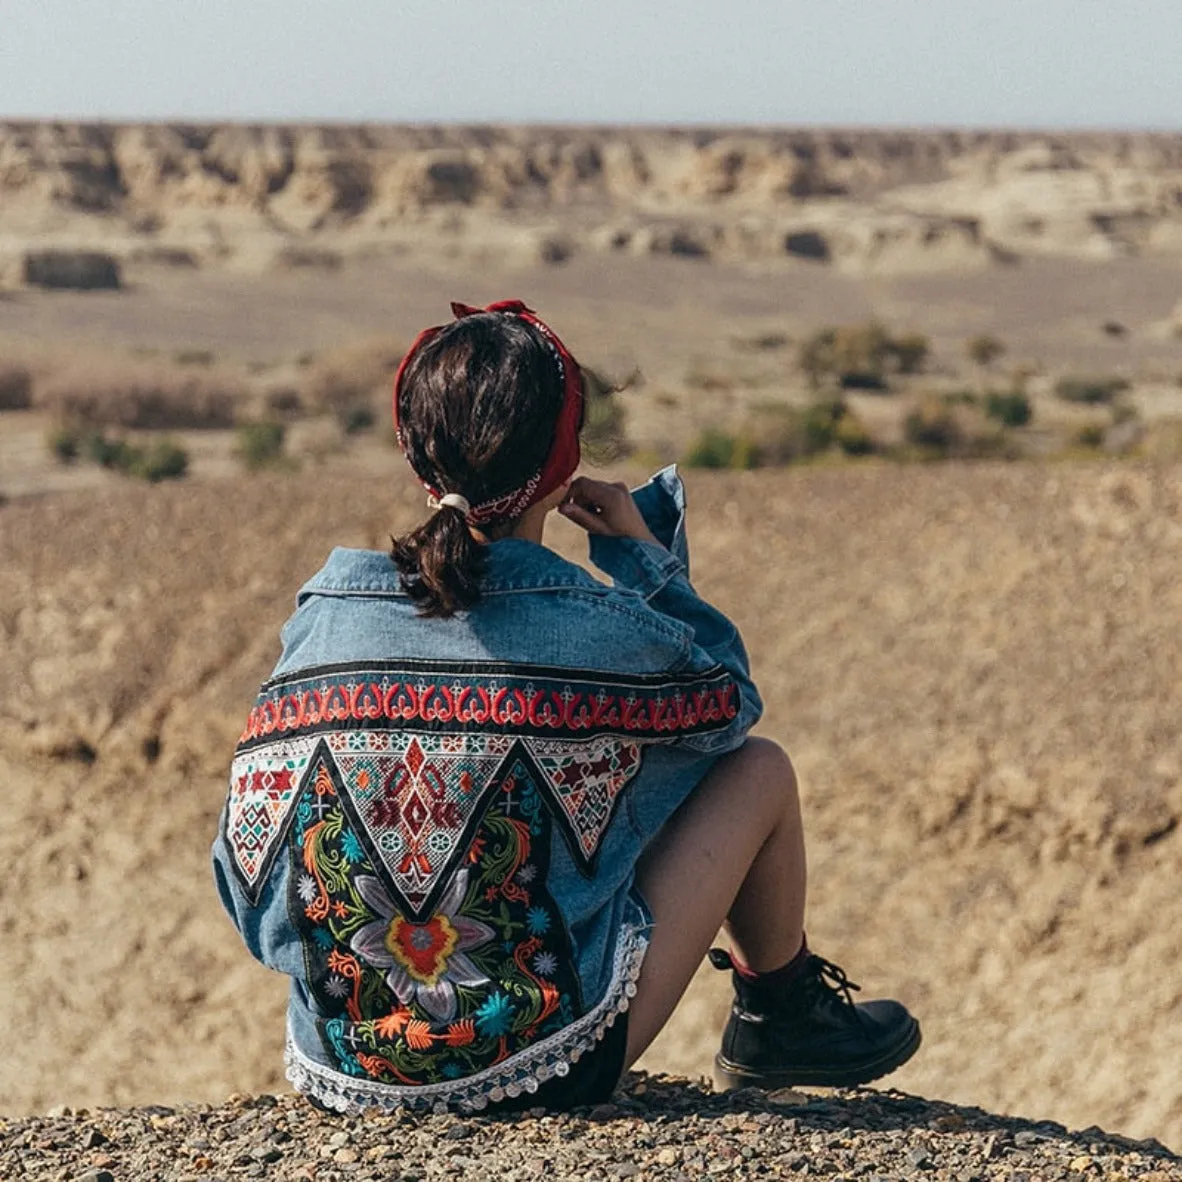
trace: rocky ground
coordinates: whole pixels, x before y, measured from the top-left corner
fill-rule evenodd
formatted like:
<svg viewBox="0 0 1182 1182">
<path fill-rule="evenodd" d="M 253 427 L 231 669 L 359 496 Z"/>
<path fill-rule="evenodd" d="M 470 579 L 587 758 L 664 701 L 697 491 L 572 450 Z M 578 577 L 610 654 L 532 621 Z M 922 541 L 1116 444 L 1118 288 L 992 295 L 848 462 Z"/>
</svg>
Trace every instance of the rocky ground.
<svg viewBox="0 0 1182 1182">
<path fill-rule="evenodd" d="M 860 1090 L 822 1095 L 747 1090 L 718 1097 L 683 1079 L 631 1075 L 611 1103 L 551 1116 L 539 1110 L 519 1116 L 464 1119 L 452 1116 L 369 1115 L 352 1119 L 319 1114 L 293 1095 L 236 1096 L 219 1106 L 57 1109 L 51 1115 L 0 1122 L 0 1177 L 51 1182 L 198 1182 L 260 1178 L 306 1182 L 413 1182 L 456 1177 L 472 1182 L 544 1178 L 596 1182 L 630 1178 L 690 1182 L 704 1179 L 828 1176 L 834 1182 L 930 1179 L 934 1182 L 1162 1182 L 1182 1178 L 1182 1160 L 1153 1139 L 1136 1141 L 1092 1128 L 1071 1132 L 1059 1123 L 997 1117 L 982 1110 L 932 1102 L 897 1091 Z"/>
</svg>

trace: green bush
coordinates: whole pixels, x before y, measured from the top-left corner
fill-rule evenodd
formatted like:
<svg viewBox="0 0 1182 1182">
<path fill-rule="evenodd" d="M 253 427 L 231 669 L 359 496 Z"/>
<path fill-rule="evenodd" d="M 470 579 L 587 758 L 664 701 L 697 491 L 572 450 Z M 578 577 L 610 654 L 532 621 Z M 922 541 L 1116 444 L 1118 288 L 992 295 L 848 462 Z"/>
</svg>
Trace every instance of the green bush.
<svg viewBox="0 0 1182 1182">
<path fill-rule="evenodd" d="M 47 446 L 55 458 L 61 463 L 71 463 L 78 458 L 81 448 L 81 438 L 78 429 L 67 426 L 60 426 L 53 429 L 47 437 Z"/>
<path fill-rule="evenodd" d="M 121 438 L 110 437 L 99 431 L 84 431 L 68 425 L 56 428 L 48 437 L 48 447 L 60 462 L 72 462 L 81 456 L 105 468 L 153 483 L 168 479 L 181 479 L 188 472 L 188 454 L 182 446 L 167 438 L 155 440 L 144 446 L 136 446 Z"/>
<path fill-rule="evenodd" d="M 126 469 L 131 465 L 130 446 L 122 439 L 108 436 L 103 432 L 91 430 L 82 437 L 82 451 L 86 458 L 104 468 Z"/>
<path fill-rule="evenodd" d="M 749 469 L 758 466 L 758 458 L 755 449 L 749 440 L 726 433 L 716 428 L 706 428 L 701 432 L 684 457 L 683 462 L 687 467 L 714 469 L 724 469 L 728 468 Z"/>
<path fill-rule="evenodd" d="M 240 426 L 236 432 L 236 452 L 247 469 L 253 471 L 280 464 L 284 458 L 286 430 L 282 423 L 272 420 L 265 420 Z"/>
<path fill-rule="evenodd" d="M 1106 427 L 1100 423 L 1089 423 L 1079 428 L 1072 439 L 1077 446 L 1090 449 L 1098 449 L 1103 445 Z"/>
<path fill-rule="evenodd" d="M 1033 412 L 1029 396 L 1020 390 L 1008 392 L 991 392 L 986 395 L 985 412 L 988 417 L 999 422 L 1008 427 L 1021 427 L 1027 425 L 1032 419 Z"/>
<path fill-rule="evenodd" d="M 166 438 L 155 441 L 144 449 L 131 449 L 134 454 L 130 457 L 130 465 L 126 470 L 129 474 L 152 483 L 173 479 L 182 479 L 188 473 L 188 452 L 174 441 Z"/>
<path fill-rule="evenodd" d="M 1130 383 L 1124 379 L 1116 377 L 1103 378 L 1070 376 L 1062 378 L 1056 383 L 1055 392 L 1058 397 L 1072 403 L 1091 405 L 1109 403 L 1120 393 L 1128 389 Z"/>
</svg>

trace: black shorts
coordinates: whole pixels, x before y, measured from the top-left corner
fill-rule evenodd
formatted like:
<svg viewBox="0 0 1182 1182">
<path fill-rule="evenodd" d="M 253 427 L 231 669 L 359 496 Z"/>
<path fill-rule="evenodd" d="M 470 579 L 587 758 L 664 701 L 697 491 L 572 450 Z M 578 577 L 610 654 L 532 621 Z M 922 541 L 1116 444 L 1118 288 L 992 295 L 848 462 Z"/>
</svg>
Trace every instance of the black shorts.
<svg viewBox="0 0 1182 1182">
<path fill-rule="evenodd" d="M 627 1043 L 627 1013 L 618 1016 L 599 1043 L 572 1065 L 567 1075 L 553 1077 L 541 1084 L 536 1091 L 490 1103 L 479 1115 L 524 1111 L 534 1108 L 543 1108 L 553 1111 L 566 1111 L 577 1107 L 595 1105 L 609 1100 L 624 1071 Z M 303 1097 L 316 1109 L 323 1112 L 334 1112 L 310 1095 Z"/>
<path fill-rule="evenodd" d="M 539 1085 L 537 1091 L 491 1104 L 481 1113 L 516 1112 L 542 1107 L 552 1111 L 565 1111 L 578 1107 L 604 1103 L 609 1100 L 624 1071 L 627 1045 L 628 1014 L 619 1014 L 599 1043 L 572 1065 L 566 1076 L 555 1076 Z"/>
</svg>

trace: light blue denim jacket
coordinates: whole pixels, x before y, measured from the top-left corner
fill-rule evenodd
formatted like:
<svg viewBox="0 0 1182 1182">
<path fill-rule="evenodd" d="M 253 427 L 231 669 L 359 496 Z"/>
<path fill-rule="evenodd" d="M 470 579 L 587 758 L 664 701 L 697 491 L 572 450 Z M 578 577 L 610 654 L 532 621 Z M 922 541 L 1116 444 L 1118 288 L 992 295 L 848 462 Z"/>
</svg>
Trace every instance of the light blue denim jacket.
<svg viewBox="0 0 1182 1182">
<path fill-rule="evenodd" d="M 652 919 L 633 883 L 638 856 L 720 755 L 739 746 L 762 710 L 741 639 L 728 619 L 697 596 L 688 579 L 684 486 L 669 467 L 633 494 L 659 542 L 592 537 L 591 560 L 614 580 L 610 587 L 542 545 L 514 538 L 491 542 L 481 600 L 470 610 L 445 620 L 419 618 L 385 553 L 338 549 L 299 593 L 274 675 L 262 686 L 237 750 L 213 856 L 219 895 L 253 956 L 291 978 L 287 1048 L 288 1077 L 298 1089 L 339 1110 L 409 1105 L 472 1111 L 560 1074 L 597 1042 L 634 993 Z"/>
</svg>

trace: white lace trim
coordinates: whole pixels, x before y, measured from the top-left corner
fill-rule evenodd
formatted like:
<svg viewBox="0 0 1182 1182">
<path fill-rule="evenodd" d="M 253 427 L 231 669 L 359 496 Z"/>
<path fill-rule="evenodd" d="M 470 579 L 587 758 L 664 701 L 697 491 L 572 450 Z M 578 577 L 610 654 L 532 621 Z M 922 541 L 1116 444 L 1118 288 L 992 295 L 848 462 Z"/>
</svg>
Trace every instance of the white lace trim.
<svg viewBox="0 0 1182 1182">
<path fill-rule="evenodd" d="M 309 1059 L 294 1043 L 289 1025 L 285 1050 L 286 1076 L 297 1092 L 310 1096 L 326 1107 L 352 1116 L 369 1107 L 390 1111 L 401 1107 L 428 1108 L 441 1113 L 453 1108 L 469 1113 L 481 1110 L 491 1103 L 537 1091 L 540 1084 L 554 1077 L 567 1075 L 571 1066 L 600 1041 L 619 1015 L 628 1010 L 649 942 L 644 930 L 626 925 L 617 944 L 612 977 L 603 999 L 581 1018 L 547 1038 L 474 1075 L 439 1084 L 412 1086 L 385 1084 L 350 1076 Z"/>
</svg>

